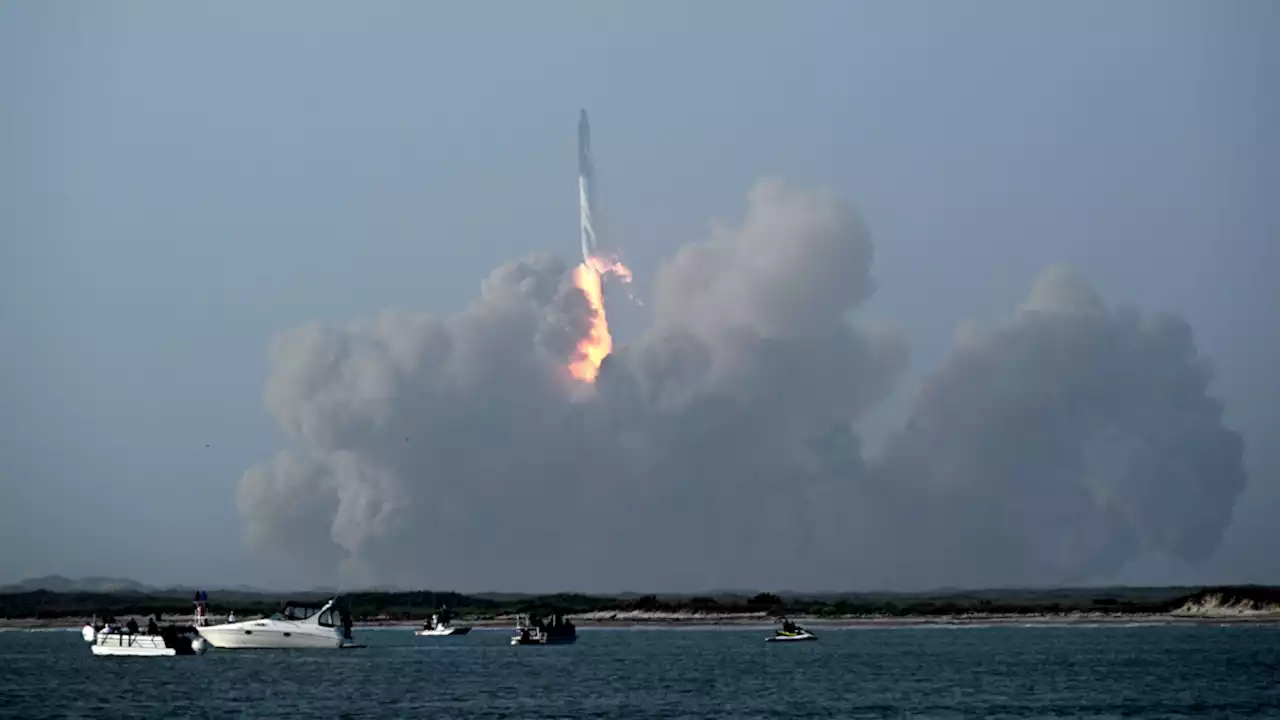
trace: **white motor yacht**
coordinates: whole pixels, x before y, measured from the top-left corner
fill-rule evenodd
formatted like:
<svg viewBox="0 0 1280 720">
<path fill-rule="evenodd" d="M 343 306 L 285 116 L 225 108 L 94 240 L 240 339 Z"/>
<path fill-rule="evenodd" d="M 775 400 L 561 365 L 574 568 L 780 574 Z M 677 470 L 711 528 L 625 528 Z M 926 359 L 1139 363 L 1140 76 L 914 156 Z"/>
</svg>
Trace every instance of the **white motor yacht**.
<svg viewBox="0 0 1280 720">
<path fill-rule="evenodd" d="M 289 602 L 278 612 L 263 618 L 215 625 L 197 622 L 196 628 L 200 635 L 216 648 L 235 649 L 347 648 L 356 646 L 352 638 L 350 613 L 340 605 L 336 597 L 321 605 L 295 602 Z"/>
</svg>

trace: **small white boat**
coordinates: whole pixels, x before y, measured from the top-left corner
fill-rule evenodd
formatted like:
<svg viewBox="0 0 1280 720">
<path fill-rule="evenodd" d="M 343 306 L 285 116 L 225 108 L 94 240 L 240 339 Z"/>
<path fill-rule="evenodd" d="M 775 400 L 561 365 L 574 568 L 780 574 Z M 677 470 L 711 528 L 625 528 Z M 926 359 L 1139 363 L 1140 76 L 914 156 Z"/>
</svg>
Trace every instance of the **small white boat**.
<svg viewBox="0 0 1280 720">
<path fill-rule="evenodd" d="M 199 620 L 207 617 L 200 607 L 196 628 L 200 635 L 216 648 L 235 649 L 337 649 L 360 646 L 355 645 L 352 638 L 350 613 L 340 605 L 336 597 L 320 605 L 290 601 L 278 612 L 263 618 L 213 625 Z"/>
<path fill-rule="evenodd" d="M 109 632 L 105 629 L 97 633 L 90 647 L 93 654 L 99 656 L 107 655 L 122 656 L 157 656 L 200 655 L 207 650 L 207 642 L 192 631 L 162 632 L 156 636 L 143 633 Z M 92 631 L 87 625 L 85 630 Z"/>
<path fill-rule="evenodd" d="M 95 621 L 86 625 L 81 629 L 82 637 L 89 645 L 94 656 L 129 656 L 156 657 L 203 654 L 207 648 L 207 642 L 197 634 L 195 628 L 170 626 L 160 628 L 152 621 L 145 632 L 139 631 L 135 622 L 131 620 L 127 628 L 120 627 L 111 622 L 100 628 Z"/>
<path fill-rule="evenodd" d="M 818 639 L 816 635 L 784 618 L 781 621 L 783 626 L 771 636 L 766 638 L 766 642 L 792 642 L 815 641 Z"/>
<path fill-rule="evenodd" d="M 432 615 L 420 630 L 415 631 L 415 635 L 427 637 L 458 636 L 465 635 L 471 631 L 471 626 L 456 626 L 451 623 L 452 615 L 446 608 L 442 608 L 441 612 Z"/>
</svg>

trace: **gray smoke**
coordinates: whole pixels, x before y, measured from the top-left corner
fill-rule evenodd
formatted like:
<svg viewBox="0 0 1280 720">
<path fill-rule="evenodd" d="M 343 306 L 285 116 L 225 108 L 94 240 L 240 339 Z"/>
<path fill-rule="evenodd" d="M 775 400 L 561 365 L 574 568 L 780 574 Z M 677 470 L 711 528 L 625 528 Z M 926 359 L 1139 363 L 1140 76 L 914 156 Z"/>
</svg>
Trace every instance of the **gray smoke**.
<svg viewBox="0 0 1280 720">
<path fill-rule="evenodd" d="M 1198 558 L 1213 550 L 1242 482 L 1239 438 L 1220 426 L 1220 406 L 1204 394 L 1208 376 L 1184 321 L 1109 309 L 1084 285 L 1061 271 L 1046 273 L 1017 317 L 1002 326 L 968 334 L 920 394 L 911 424 L 891 440 L 883 459 L 866 459 L 854 428 L 886 396 L 907 362 L 906 342 L 891 326 L 853 323 L 849 313 L 872 294 L 870 237 L 854 210 L 830 194 L 768 181 L 754 187 L 741 225 L 716 227 L 708 240 L 683 248 L 655 279 L 653 327 L 606 359 L 594 388 L 575 382 L 564 370 L 592 312 L 560 261 L 542 256 L 496 269 L 482 285 L 479 299 L 456 317 L 393 312 L 342 328 L 312 326 L 283 333 L 273 345 L 266 404 L 297 446 L 247 471 L 236 496 L 251 545 L 327 582 L 340 561 L 344 580 L 463 589 L 691 590 L 718 587 L 831 588 L 1074 580 L 1101 576 L 1144 550 Z"/>
<path fill-rule="evenodd" d="M 992 329 L 965 328 L 951 356 L 920 391 L 909 426 L 891 440 L 882 466 L 883 482 L 908 489 L 912 496 L 928 500 L 917 519 L 938 542 L 922 552 L 921 569 L 937 584 L 1065 584 L 1105 578 L 1141 552 L 1157 552 L 1196 562 L 1215 551 L 1245 480 L 1240 436 L 1222 426 L 1222 404 L 1205 394 L 1212 374 L 1206 360 L 1198 355 L 1188 323 L 1168 314 L 1143 315 L 1129 308 L 1108 309 L 1089 285 L 1067 268 L 1047 269 L 1014 319 Z"/>
</svg>

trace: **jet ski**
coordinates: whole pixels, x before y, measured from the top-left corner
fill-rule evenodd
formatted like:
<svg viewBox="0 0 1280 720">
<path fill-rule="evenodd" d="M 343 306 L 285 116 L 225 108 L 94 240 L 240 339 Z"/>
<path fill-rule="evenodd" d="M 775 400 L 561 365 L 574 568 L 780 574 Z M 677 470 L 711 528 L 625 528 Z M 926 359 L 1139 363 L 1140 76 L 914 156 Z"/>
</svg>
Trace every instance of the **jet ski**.
<svg viewBox="0 0 1280 720">
<path fill-rule="evenodd" d="M 781 628 L 776 631 L 774 635 L 766 638 L 766 642 L 787 642 L 816 641 L 818 637 L 805 629 L 795 624 L 789 620 L 783 619 Z"/>
<path fill-rule="evenodd" d="M 432 615 L 422 628 L 414 633 L 419 636 L 457 636 L 469 634 L 471 626 L 456 626 L 451 623 L 453 615 L 445 606 L 440 612 Z"/>
</svg>

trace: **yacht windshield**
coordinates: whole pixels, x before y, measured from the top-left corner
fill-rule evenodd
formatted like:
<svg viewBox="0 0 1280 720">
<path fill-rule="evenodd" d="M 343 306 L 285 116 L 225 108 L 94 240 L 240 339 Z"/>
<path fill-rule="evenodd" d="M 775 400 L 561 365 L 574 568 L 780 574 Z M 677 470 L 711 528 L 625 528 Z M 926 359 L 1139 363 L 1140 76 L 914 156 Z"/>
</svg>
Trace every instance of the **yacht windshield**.
<svg viewBox="0 0 1280 720">
<path fill-rule="evenodd" d="M 318 624 L 325 627 L 344 627 L 347 623 L 344 617 L 344 611 L 340 608 L 335 606 L 330 608 L 322 613 L 318 619 Z"/>
<path fill-rule="evenodd" d="M 293 621 L 300 621 L 305 620 L 314 616 L 321 608 L 292 605 L 286 605 L 282 610 L 271 615 L 271 619 Z"/>
</svg>

